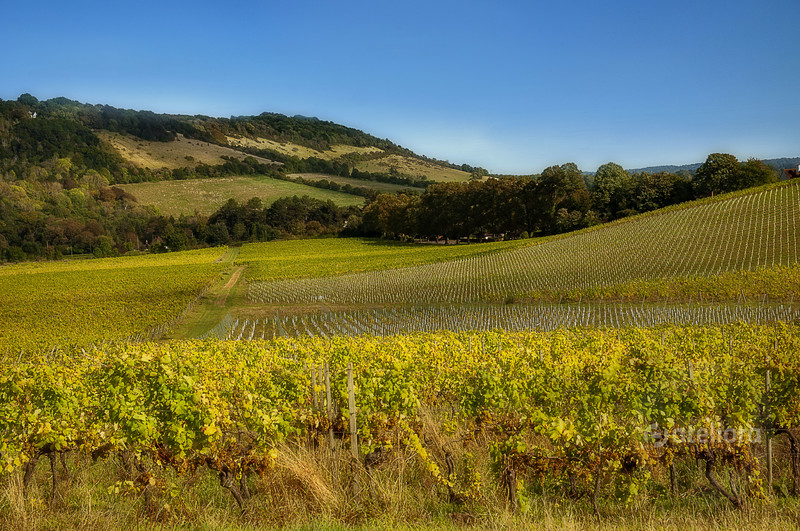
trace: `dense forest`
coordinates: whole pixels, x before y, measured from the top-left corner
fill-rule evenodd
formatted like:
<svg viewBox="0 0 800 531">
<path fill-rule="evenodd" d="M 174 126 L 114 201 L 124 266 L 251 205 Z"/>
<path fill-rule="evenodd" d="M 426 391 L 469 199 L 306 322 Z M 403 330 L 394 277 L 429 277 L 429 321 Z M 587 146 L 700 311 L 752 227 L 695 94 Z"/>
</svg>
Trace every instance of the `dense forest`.
<svg viewBox="0 0 800 531">
<path fill-rule="evenodd" d="M 172 142 L 178 135 L 224 145 L 226 135 L 247 135 L 288 141 L 322 150 L 335 144 L 374 146 L 396 153 L 411 153 L 395 144 L 331 122 L 267 113 L 254 117 L 215 118 L 166 115 L 84 104 L 61 98 L 41 102 L 26 93 L 15 101 L 0 101 L 0 261 L 16 261 L 40 257 L 57 258 L 69 254 L 111 255 L 142 250 L 159 251 L 295 236 L 342 235 L 369 235 L 390 238 L 513 238 L 560 233 L 701 197 L 776 181 L 778 173 L 754 158 L 743 162 L 728 154 L 713 154 L 693 172 L 629 172 L 613 162 L 603 165 L 589 178 L 572 163 L 549 167 L 539 175 L 491 178 L 483 168 L 445 164 L 471 173 L 474 179 L 464 183 L 435 183 L 422 177 L 390 173 L 370 173 L 356 170 L 355 161 L 370 154 L 347 154 L 336 160 L 294 157 L 268 150 L 243 150 L 254 156 L 224 157 L 221 164 L 154 170 L 131 165 L 98 137 L 97 130 L 127 133 L 147 141 Z M 114 185 L 131 182 L 258 174 L 365 196 L 366 206 L 345 208 L 305 197 L 284 198 L 265 206 L 257 197 L 241 205 L 232 199 L 211 216 L 165 217 Z M 292 177 L 290 173 L 319 173 L 409 186 L 409 191 L 380 195 L 370 188 Z M 280 164 L 263 163 L 255 156 L 267 158 Z"/>
</svg>

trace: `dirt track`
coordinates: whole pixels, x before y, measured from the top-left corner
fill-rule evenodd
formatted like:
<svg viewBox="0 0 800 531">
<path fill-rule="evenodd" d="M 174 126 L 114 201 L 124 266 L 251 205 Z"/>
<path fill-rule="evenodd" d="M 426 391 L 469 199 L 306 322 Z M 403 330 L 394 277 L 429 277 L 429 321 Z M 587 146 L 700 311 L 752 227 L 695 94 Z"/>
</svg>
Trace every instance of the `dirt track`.
<svg viewBox="0 0 800 531">
<path fill-rule="evenodd" d="M 233 274 L 226 284 L 224 285 L 220 294 L 215 303 L 218 306 L 224 306 L 226 302 L 228 296 L 231 290 L 236 284 L 245 268 L 245 266 L 240 266 Z"/>
</svg>

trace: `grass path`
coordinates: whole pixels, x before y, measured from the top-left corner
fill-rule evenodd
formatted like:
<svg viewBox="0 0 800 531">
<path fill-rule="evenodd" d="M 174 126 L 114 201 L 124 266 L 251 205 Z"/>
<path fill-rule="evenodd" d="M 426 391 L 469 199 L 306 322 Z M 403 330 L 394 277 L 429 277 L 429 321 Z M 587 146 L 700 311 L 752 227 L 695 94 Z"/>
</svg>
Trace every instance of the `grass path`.
<svg viewBox="0 0 800 531">
<path fill-rule="evenodd" d="M 222 262 L 229 265 L 229 269 L 224 273 L 220 280 L 203 295 L 178 325 L 165 335 L 164 339 L 184 339 L 197 337 L 208 331 L 221 320 L 231 307 L 238 306 L 244 302 L 244 291 L 238 282 L 247 266 L 235 266 L 234 263 L 239 253 L 240 247 L 229 248 L 228 253 L 222 258 Z"/>
<path fill-rule="evenodd" d="M 215 302 L 216 306 L 225 306 L 228 296 L 230 292 L 234 285 L 235 286 L 244 270 L 246 266 L 241 266 L 235 270 L 233 274 L 222 288 L 222 291 L 219 296 Z"/>
</svg>

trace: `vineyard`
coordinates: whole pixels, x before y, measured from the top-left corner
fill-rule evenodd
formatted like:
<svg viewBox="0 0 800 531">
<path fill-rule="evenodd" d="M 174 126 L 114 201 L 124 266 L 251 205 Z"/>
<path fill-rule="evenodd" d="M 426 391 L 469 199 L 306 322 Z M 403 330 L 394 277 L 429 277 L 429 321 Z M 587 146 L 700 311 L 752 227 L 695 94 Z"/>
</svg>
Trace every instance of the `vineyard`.
<svg viewBox="0 0 800 531">
<path fill-rule="evenodd" d="M 132 338 L 159 337 L 209 283 L 216 279 L 227 266 L 219 261 L 227 250 L 215 248 L 196 251 L 132 257 L 10 265 L 0 268 L 0 355 L 47 349 L 57 346 L 82 345 Z"/>
<path fill-rule="evenodd" d="M 454 331 L 489 331 L 494 330 L 517 331 L 533 330 L 550 331 L 562 328 L 611 328 L 634 327 L 649 328 L 667 324 L 686 324 L 699 325 L 744 323 L 800 322 L 800 309 L 791 306 L 747 304 L 728 305 L 688 304 L 677 305 L 581 304 L 543 305 L 539 304 L 430 306 L 398 307 L 361 310 L 314 312 L 296 315 L 235 318 L 230 314 L 204 336 L 224 340 L 275 339 L 281 337 L 317 336 L 324 338 L 365 335 L 384 336 L 415 332 Z"/>
<path fill-rule="evenodd" d="M 250 282 L 248 296 L 255 303 L 283 305 L 300 304 L 400 304 L 412 301 L 417 304 L 466 303 L 503 300 L 510 295 L 522 297 L 544 293 L 577 293 L 638 281 L 656 280 L 670 277 L 707 276 L 734 271 L 796 264 L 800 258 L 800 185 L 793 183 L 758 192 L 639 218 L 633 222 L 617 224 L 507 251 L 410 267 L 346 274 L 337 276 Z"/>
<path fill-rule="evenodd" d="M 237 264 L 247 266 L 247 280 L 256 283 L 268 280 L 334 276 L 348 273 L 392 269 L 489 254 L 531 244 L 524 240 L 473 245 L 411 245 L 388 241 L 350 238 L 278 241 L 266 243 L 244 244 L 237 258 Z"/>
<path fill-rule="evenodd" d="M 619 506 L 714 493 L 714 511 L 757 506 L 775 494 L 798 495 L 798 448 L 794 430 L 800 426 L 800 327 L 777 324 L 607 330 L 414 334 L 384 338 L 306 338 L 241 343 L 212 341 L 114 346 L 77 355 L 73 351 L 53 352 L 48 358 L 22 363 L 6 363 L 0 376 L 0 459 L 3 477 L 17 477 L 23 494 L 80 505 L 69 479 L 94 463 L 105 462 L 110 472 L 97 480 L 109 506 L 135 500 L 152 519 L 191 518 L 192 486 L 214 477 L 230 505 L 244 510 L 269 506 L 269 511 L 246 512 L 251 526 L 279 524 L 281 510 L 348 521 L 356 511 L 379 514 L 393 511 L 391 488 L 398 488 L 428 508 L 435 502 L 480 521 L 486 510 L 501 505 L 524 513 L 537 498 L 603 513 Z M 42 459 L 50 462 L 50 474 L 35 465 Z"/>
<path fill-rule="evenodd" d="M 800 183 L 794 182 L 676 207 L 564 236 L 476 245 L 411 245 L 361 239 L 294 240 L 158 255 L 3 266 L 0 274 L 0 528 L 122 528 L 153 524 L 193 528 L 253 528 L 381 523 L 386 527 L 436 523 L 448 527 L 603 527 L 604 522 L 652 529 L 666 521 L 691 527 L 793 527 L 800 519 L 800 252 Z"/>
</svg>

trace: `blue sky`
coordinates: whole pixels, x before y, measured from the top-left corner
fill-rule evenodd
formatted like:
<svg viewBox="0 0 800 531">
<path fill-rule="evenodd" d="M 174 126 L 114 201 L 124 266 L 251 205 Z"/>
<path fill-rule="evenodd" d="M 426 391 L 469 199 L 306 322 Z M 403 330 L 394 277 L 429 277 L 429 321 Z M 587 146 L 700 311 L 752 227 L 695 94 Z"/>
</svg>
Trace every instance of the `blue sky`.
<svg viewBox="0 0 800 531">
<path fill-rule="evenodd" d="M 0 99 L 14 99 L 26 91 L 42 99 L 63 96 L 85 102 L 164 112 L 226 116 L 276 112 L 314 116 L 358 128 L 432 157 L 481 166 L 499 173 L 535 173 L 550 165 L 572 161 L 590 172 L 609 160 L 630 168 L 659 164 L 702 162 L 710 152 L 729 152 L 740 158 L 800 156 L 800 0 L 752 0 L 463 1 L 433 0 L 349 2 L 314 1 L 232 2 L 49 2 L 7 2 L 0 14 Z"/>
</svg>

